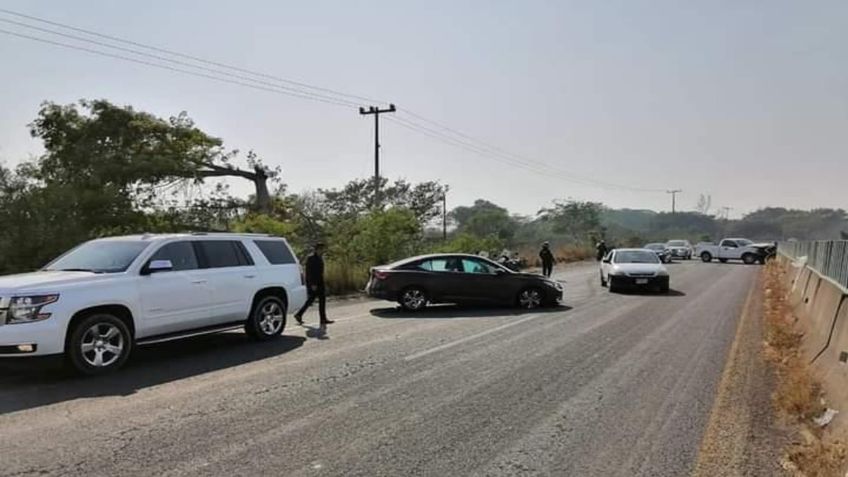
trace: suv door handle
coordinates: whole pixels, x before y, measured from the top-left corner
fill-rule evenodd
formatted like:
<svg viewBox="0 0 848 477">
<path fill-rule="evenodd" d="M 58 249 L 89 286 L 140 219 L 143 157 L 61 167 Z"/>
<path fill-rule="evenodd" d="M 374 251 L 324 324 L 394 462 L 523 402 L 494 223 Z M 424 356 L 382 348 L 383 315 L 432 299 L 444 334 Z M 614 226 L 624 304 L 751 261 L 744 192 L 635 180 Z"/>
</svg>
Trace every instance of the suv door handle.
<svg viewBox="0 0 848 477">
<path fill-rule="evenodd" d="M 203 280 L 195 280 L 190 283 L 194 284 L 203 284 L 207 283 L 207 280 L 201 279 Z"/>
<path fill-rule="evenodd" d="M 244 275 L 244 278 L 251 279 L 255 278 L 257 276 L 256 275 L 251 275 L 253 274 L 249 275 Z"/>
</svg>

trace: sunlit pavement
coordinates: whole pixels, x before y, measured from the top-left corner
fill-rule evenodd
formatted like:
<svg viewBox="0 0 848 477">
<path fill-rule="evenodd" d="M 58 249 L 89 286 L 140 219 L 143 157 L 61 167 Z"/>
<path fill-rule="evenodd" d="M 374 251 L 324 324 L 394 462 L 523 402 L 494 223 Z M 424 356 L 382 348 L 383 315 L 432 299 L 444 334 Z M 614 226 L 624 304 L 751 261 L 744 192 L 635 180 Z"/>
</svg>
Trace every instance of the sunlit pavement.
<svg viewBox="0 0 848 477">
<path fill-rule="evenodd" d="M 580 264 L 555 274 L 567 283 L 564 307 L 534 311 L 439 306 L 415 315 L 399 311 L 392 302 L 342 301 L 331 305 L 330 316 L 337 321 L 324 335 L 317 327 L 317 314 L 307 313 L 305 327 L 290 319 L 283 339 L 261 344 L 250 343 L 242 333 L 230 333 L 139 349 L 125 369 L 113 376 L 90 379 L 75 378 L 47 364 L 21 367 L 0 363 L 0 475 L 474 475 L 685 475 L 694 462 L 737 319 L 758 266 L 688 262 L 671 264 L 672 294 L 612 294 L 600 287 L 596 263 Z"/>
</svg>

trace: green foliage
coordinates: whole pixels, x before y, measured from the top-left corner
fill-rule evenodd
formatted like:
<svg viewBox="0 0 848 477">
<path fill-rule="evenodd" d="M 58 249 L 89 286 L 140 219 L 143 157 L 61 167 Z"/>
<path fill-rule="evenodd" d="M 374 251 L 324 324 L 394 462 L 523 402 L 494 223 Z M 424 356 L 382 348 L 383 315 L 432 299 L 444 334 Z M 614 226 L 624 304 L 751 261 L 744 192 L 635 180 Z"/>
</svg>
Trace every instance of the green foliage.
<svg viewBox="0 0 848 477">
<path fill-rule="evenodd" d="M 574 243 L 585 243 L 594 242 L 597 238 L 605 236 L 605 231 L 601 223 L 601 215 L 605 208 L 601 203 L 584 201 L 569 200 L 565 201 L 555 201 L 552 207 L 540 210 L 541 219 L 552 223 L 554 232 Z"/>
<path fill-rule="evenodd" d="M 517 220 L 510 216 L 508 210 L 483 199 L 479 199 L 470 207 L 456 207 L 450 214 L 457 226 L 456 231 L 460 234 L 467 234 L 479 237 L 495 237 L 502 241 L 510 241 L 514 236 L 519 226 Z"/>
<path fill-rule="evenodd" d="M 441 213 L 440 206 L 443 197 L 446 192 L 445 188 L 436 182 L 428 182 L 413 184 L 401 179 L 390 184 L 387 178 L 381 177 L 379 194 L 381 210 L 385 210 L 389 208 L 400 208 L 410 210 L 418 222 L 424 225 Z M 349 218 L 367 213 L 373 210 L 375 201 L 374 179 L 363 179 L 353 180 L 340 189 L 318 190 L 323 197 L 324 214 Z"/>
<path fill-rule="evenodd" d="M 440 244 L 434 247 L 432 251 L 435 253 L 467 253 L 476 254 L 482 251 L 485 251 L 490 253 L 502 250 L 506 244 L 503 240 L 493 235 L 482 237 L 468 233 L 457 233 L 448 242 Z"/>
</svg>

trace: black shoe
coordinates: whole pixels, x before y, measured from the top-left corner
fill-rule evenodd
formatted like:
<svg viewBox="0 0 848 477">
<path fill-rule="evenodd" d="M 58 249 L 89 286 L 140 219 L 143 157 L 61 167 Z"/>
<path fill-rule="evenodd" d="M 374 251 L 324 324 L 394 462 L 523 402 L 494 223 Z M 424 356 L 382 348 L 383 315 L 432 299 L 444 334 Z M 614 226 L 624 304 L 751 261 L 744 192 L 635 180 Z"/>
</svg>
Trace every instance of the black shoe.
<svg viewBox="0 0 848 477">
<path fill-rule="evenodd" d="M 335 323 L 335 321 L 327 319 L 323 320 L 321 322 L 322 325 L 326 325 Z"/>
<path fill-rule="evenodd" d="M 298 324 L 302 325 L 304 324 L 303 321 L 302 316 L 296 314 L 294 315 L 293 315 L 295 319 L 298 323 Z"/>
</svg>

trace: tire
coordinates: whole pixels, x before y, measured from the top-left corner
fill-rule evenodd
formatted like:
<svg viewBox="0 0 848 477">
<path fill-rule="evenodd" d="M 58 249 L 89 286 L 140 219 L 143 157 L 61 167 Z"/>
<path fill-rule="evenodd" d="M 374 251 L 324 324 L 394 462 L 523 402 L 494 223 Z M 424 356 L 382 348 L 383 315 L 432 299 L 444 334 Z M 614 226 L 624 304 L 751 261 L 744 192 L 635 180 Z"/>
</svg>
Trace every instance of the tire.
<svg viewBox="0 0 848 477">
<path fill-rule="evenodd" d="M 701 257 L 702 262 L 703 262 L 707 263 L 712 261 L 713 257 L 712 256 L 709 252 L 702 252 L 700 257 Z"/>
<path fill-rule="evenodd" d="M 618 291 L 618 288 L 615 284 L 614 278 L 611 275 L 608 280 L 608 288 L 609 292 L 613 293 Z"/>
<path fill-rule="evenodd" d="M 266 341 L 280 336 L 285 328 L 287 308 L 285 301 L 276 296 L 268 295 L 259 298 L 255 303 L 245 324 L 245 332 L 253 339 L 259 341 Z"/>
<path fill-rule="evenodd" d="M 529 287 L 520 291 L 516 299 L 517 304 L 520 308 L 529 310 L 538 308 L 542 306 L 544 302 L 544 293 L 541 289 L 534 287 Z"/>
<path fill-rule="evenodd" d="M 111 373 L 123 366 L 131 354 L 134 342 L 133 336 L 125 322 L 119 318 L 109 313 L 97 313 L 89 316 L 76 323 L 70 331 L 67 338 L 65 354 L 72 367 L 81 374 L 93 376 Z"/>
<path fill-rule="evenodd" d="M 757 261 L 757 256 L 751 253 L 747 253 L 742 256 L 742 261 L 747 265 L 752 265 L 756 263 Z"/>
<path fill-rule="evenodd" d="M 668 284 L 664 284 L 660 286 L 660 290 L 659 288 L 660 293 L 667 294 L 670 292 L 670 285 Z"/>
<path fill-rule="evenodd" d="M 399 303 L 404 310 L 409 311 L 419 311 L 425 308 L 428 302 L 427 295 L 424 289 L 414 286 L 404 289 L 401 293 Z"/>
</svg>

